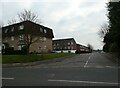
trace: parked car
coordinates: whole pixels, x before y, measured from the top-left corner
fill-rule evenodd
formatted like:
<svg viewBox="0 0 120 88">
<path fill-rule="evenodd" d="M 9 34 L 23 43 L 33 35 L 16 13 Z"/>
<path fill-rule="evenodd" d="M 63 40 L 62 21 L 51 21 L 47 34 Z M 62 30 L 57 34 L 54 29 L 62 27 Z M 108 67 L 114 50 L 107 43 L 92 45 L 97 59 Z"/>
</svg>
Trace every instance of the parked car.
<svg viewBox="0 0 120 88">
<path fill-rule="evenodd" d="M 99 53 L 103 54 L 106 52 L 102 51 Z"/>
<path fill-rule="evenodd" d="M 76 50 L 75 52 L 76 54 L 80 54 L 82 52 L 80 50 Z"/>
</svg>

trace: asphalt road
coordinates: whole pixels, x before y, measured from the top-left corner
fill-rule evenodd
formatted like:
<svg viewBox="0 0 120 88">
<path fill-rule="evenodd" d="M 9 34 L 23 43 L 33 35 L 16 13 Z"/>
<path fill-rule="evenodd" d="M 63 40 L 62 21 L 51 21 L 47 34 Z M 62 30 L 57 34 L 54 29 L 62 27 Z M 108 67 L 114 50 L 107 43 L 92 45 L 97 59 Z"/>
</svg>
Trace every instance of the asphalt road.
<svg viewBox="0 0 120 88">
<path fill-rule="evenodd" d="M 111 60 L 113 58 L 106 54 L 96 53 L 90 53 L 88 54 L 78 54 L 73 57 L 66 58 L 60 61 L 48 63 L 42 63 L 38 65 L 32 66 L 19 67 L 3 68 L 2 75 L 2 81 L 3 81 L 2 85 L 5 86 L 118 86 L 119 82 L 118 81 L 118 65 Z"/>
</svg>

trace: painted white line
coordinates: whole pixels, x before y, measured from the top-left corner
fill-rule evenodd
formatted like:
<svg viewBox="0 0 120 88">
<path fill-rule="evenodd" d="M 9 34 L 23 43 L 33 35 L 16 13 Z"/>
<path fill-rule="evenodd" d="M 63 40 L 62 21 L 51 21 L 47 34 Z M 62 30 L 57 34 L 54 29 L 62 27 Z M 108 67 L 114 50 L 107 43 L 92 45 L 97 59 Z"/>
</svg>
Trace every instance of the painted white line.
<svg viewBox="0 0 120 88">
<path fill-rule="evenodd" d="M 90 59 L 93 54 L 93 52 L 89 57 L 84 66 L 84 69 L 86 67 Z"/>
<path fill-rule="evenodd" d="M 107 68 L 118 68 L 120 67 L 114 66 L 104 66 Z"/>
<path fill-rule="evenodd" d="M 48 76 L 52 78 L 56 75 L 54 74 L 49 74 Z"/>
<path fill-rule="evenodd" d="M 4 78 L 0 78 L 0 79 L 7 80 L 14 80 L 14 78 L 10 78 L 2 77 Z"/>
<path fill-rule="evenodd" d="M 98 84 L 107 84 L 116 85 L 120 84 L 120 83 L 116 83 L 108 82 L 100 82 L 88 81 L 80 81 L 68 80 L 53 80 L 49 79 L 48 81 L 59 82 L 65 82 L 78 83 L 85 83 Z"/>
<path fill-rule="evenodd" d="M 35 67 L 30 66 L 32 67 L 24 67 L 27 68 L 31 68 L 35 69 L 42 68 L 111 68 L 116 69 L 120 68 L 120 67 L 112 66 L 98 66 L 100 65 L 94 66 L 87 66 L 89 65 L 83 66 L 85 67 L 74 65 L 76 66 L 71 66 L 67 65 L 69 66 L 51 66 L 47 67 L 49 66 L 44 67 L 46 66 L 42 67 L 44 66 L 40 67 L 35 66 L 37 67 L 33 66 Z"/>
</svg>

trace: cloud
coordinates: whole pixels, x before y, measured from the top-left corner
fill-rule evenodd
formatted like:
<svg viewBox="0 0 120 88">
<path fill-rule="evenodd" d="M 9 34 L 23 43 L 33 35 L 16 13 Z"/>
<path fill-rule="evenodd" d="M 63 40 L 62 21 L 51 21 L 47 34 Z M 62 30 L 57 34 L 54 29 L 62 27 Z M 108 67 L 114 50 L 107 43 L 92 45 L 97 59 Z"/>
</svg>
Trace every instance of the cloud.
<svg viewBox="0 0 120 88">
<path fill-rule="evenodd" d="M 23 11 L 23 9 L 29 9 L 38 14 L 38 15 L 42 22 L 42 24 L 53 29 L 55 37 L 56 38 L 63 38 L 74 37 L 75 39 L 78 43 L 87 45 L 87 43 L 92 43 L 95 49 L 103 47 L 102 46 L 102 45 L 98 35 L 97 34 L 98 31 L 100 27 L 103 23 L 107 22 L 106 11 L 106 4 L 107 0 L 85 0 L 46 0 L 2 0 L 3 3 L 2 3 L 4 23 L 7 23 L 7 20 L 14 18 L 17 18 L 17 13 Z"/>
</svg>

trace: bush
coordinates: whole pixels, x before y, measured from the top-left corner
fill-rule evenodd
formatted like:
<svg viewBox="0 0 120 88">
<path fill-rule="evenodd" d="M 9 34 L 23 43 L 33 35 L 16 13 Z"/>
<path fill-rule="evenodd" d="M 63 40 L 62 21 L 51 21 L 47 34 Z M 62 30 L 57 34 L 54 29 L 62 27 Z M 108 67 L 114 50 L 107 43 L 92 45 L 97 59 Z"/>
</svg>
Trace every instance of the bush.
<svg viewBox="0 0 120 88">
<path fill-rule="evenodd" d="M 76 54 L 80 54 L 82 52 L 80 50 L 76 50 L 75 52 Z"/>
<path fill-rule="evenodd" d="M 3 53 L 4 54 L 14 54 L 14 48 L 12 47 L 7 47 L 9 48 L 5 48 L 3 51 L 2 49 Z"/>
<path fill-rule="evenodd" d="M 23 50 L 14 50 L 14 48 L 12 47 L 8 47 L 2 50 L 2 52 L 3 55 L 23 55 L 27 54 L 26 48 L 25 47 L 21 49 Z"/>
<path fill-rule="evenodd" d="M 116 43 L 112 43 L 109 48 L 109 51 L 112 52 L 118 52 L 118 48 L 119 48 L 117 44 Z"/>
<path fill-rule="evenodd" d="M 103 47 L 103 51 L 105 52 L 109 52 L 109 45 L 107 44 L 106 43 Z"/>
</svg>

